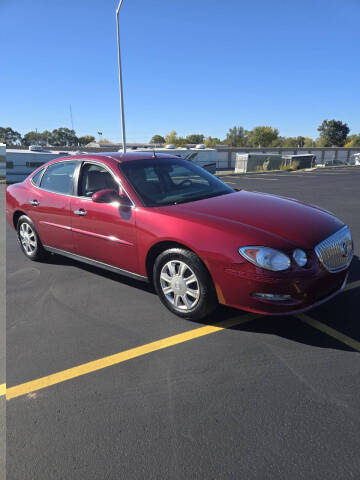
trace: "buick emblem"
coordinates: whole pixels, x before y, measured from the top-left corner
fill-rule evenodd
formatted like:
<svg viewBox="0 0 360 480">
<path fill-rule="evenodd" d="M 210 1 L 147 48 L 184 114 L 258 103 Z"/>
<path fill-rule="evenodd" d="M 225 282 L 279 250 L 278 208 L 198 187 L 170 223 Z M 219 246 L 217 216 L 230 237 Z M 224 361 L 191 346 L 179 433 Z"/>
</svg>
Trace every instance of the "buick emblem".
<svg viewBox="0 0 360 480">
<path fill-rule="evenodd" d="M 348 257 L 349 253 L 349 251 L 347 243 L 344 240 L 341 244 L 342 254 L 344 257 Z"/>
</svg>

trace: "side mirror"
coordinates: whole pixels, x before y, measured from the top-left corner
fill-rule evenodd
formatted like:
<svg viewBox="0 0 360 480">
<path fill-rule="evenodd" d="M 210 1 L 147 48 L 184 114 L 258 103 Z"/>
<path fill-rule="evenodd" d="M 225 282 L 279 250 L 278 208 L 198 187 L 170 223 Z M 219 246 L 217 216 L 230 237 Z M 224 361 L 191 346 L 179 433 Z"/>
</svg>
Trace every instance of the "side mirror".
<svg viewBox="0 0 360 480">
<path fill-rule="evenodd" d="M 132 203 L 128 196 L 124 194 L 120 194 L 112 189 L 104 189 L 96 192 L 91 197 L 93 202 L 98 203 L 107 203 L 118 202 L 120 207 L 131 207 Z"/>
<path fill-rule="evenodd" d="M 118 201 L 120 200 L 120 196 L 119 195 L 115 190 L 111 189 L 103 189 L 94 193 L 91 198 L 93 202 L 98 203 L 110 203 L 114 201 Z"/>
</svg>

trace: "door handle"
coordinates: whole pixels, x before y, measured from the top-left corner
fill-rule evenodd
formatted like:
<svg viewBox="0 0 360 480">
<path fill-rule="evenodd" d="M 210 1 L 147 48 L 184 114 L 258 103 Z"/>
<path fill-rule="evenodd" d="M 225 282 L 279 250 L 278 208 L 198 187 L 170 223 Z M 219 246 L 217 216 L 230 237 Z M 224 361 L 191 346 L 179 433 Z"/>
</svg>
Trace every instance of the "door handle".
<svg viewBox="0 0 360 480">
<path fill-rule="evenodd" d="M 83 209 L 77 209 L 79 210 L 74 210 L 74 214 L 82 216 L 86 216 L 87 215 L 87 211 L 86 211 Z"/>
<path fill-rule="evenodd" d="M 29 202 L 32 206 L 38 206 L 39 204 L 40 203 L 36 200 L 33 200 Z"/>
</svg>

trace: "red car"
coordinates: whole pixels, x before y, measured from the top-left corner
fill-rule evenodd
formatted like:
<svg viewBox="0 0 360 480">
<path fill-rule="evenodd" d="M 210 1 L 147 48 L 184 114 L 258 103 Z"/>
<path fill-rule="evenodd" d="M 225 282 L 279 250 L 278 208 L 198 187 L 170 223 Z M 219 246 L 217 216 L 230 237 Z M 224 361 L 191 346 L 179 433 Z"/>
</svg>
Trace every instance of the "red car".
<svg viewBox="0 0 360 480">
<path fill-rule="evenodd" d="M 24 181 L 7 187 L 7 222 L 16 229 L 21 248 L 29 259 L 41 261 L 48 252 L 59 254 L 141 280 L 153 282 L 161 301 L 173 312 L 188 319 L 200 319 L 212 312 L 219 303 L 240 309 L 265 314 L 289 314 L 309 309 L 329 299 L 344 287 L 353 253 L 353 244 L 349 228 L 339 219 L 325 210 L 295 200 L 268 194 L 234 190 L 203 169 L 174 155 L 133 153 L 123 155 L 107 153 L 55 159 L 38 169 Z"/>
</svg>

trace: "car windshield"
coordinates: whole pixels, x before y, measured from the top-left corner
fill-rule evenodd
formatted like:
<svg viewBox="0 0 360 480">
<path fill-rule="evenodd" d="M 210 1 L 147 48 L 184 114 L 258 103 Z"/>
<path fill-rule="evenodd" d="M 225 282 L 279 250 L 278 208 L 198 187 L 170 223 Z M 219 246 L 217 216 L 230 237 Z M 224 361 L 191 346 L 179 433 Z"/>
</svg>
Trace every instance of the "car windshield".
<svg viewBox="0 0 360 480">
<path fill-rule="evenodd" d="M 202 168 L 187 161 L 181 159 L 161 158 L 151 158 L 153 159 L 137 160 L 122 163 L 118 166 L 146 206 L 152 207 L 157 206 L 172 205 L 194 201 L 230 193 L 234 191 L 220 180 Z"/>
</svg>

